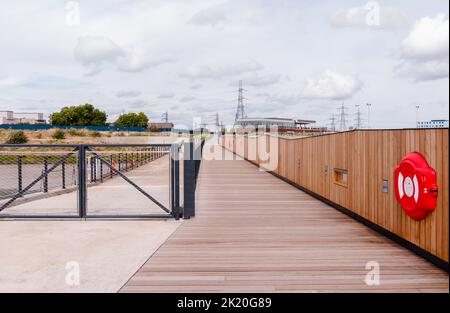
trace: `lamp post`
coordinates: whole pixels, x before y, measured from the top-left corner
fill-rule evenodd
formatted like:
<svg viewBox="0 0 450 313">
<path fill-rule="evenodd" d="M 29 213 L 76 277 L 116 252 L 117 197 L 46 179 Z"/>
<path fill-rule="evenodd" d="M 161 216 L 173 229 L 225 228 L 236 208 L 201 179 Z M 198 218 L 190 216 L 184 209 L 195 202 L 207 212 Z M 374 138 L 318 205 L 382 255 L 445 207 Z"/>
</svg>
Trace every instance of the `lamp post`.
<svg viewBox="0 0 450 313">
<path fill-rule="evenodd" d="M 369 103 L 365 104 L 367 105 L 368 111 L 368 126 L 369 130 L 371 128 L 370 125 L 370 107 L 373 105 Z"/>
<path fill-rule="evenodd" d="M 418 128 L 418 123 L 419 111 L 420 105 L 416 105 L 415 108 L 416 106 L 416 128 Z"/>
</svg>

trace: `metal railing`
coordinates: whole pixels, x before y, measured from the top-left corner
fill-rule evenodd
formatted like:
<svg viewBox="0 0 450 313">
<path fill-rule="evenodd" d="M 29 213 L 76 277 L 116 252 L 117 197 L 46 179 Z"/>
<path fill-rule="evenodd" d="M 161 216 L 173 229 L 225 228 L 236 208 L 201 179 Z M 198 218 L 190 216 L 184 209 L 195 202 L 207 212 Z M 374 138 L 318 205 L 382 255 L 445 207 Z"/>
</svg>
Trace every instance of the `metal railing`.
<svg viewBox="0 0 450 313">
<path fill-rule="evenodd" d="M 108 218 L 118 217 L 123 218 L 158 217 L 178 219 L 182 217 L 186 219 L 195 216 L 195 191 L 204 141 L 191 140 L 187 142 L 170 144 L 136 144 L 64 145 L 60 144 L 46 145 L 18 145 L 0 144 L 0 218 Z M 90 215 L 88 209 L 90 205 L 88 201 L 87 192 L 88 187 L 104 184 L 115 177 L 119 177 L 126 181 L 130 189 L 136 190 L 154 205 L 161 209 L 161 214 L 134 214 L 130 215 L 122 212 L 112 215 Z M 136 182 L 129 176 L 134 171 L 166 155 L 170 155 L 169 164 L 169 201 L 167 205 L 142 186 L 142 182 Z M 25 204 L 34 210 L 36 201 L 62 195 L 66 193 L 76 193 L 76 197 L 70 205 L 70 211 L 55 214 L 27 213 L 18 214 L 15 210 Z M 124 195 L 125 199 L 131 195 Z"/>
</svg>

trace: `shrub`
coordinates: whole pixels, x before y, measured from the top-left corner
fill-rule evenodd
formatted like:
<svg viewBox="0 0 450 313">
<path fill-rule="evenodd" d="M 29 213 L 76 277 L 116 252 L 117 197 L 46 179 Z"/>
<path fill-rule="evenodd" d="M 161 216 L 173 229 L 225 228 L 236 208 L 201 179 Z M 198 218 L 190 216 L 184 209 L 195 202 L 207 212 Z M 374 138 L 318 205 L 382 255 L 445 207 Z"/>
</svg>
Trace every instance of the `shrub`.
<svg viewBox="0 0 450 313">
<path fill-rule="evenodd" d="M 90 133 L 90 136 L 93 137 L 98 138 L 96 137 L 100 137 L 103 135 L 98 131 L 94 131 Z"/>
<path fill-rule="evenodd" d="M 42 139 L 42 133 L 38 132 L 37 132 L 35 137 L 38 139 Z"/>
<path fill-rule="evenodd" d="M 23 131 L 13 131 L 15 132 L 11 132 L 8 137 L 6 143 L 9 144 L 24 144 L 28 142 L 28 138 L 27 137 Z"/>
<path fill-rule="evenodd" d="M 72 128 L 68 130 L 69 135 L 72 136 L 77 136 L 81 137 L 85 136 L 85 133 L 81 130 L 76 129 Z"/>
<path fill-rule="evenodd" d="M 64 139 L 65 137 L 65 132 L 63 130 L 59 129 L 58 129 L 52 134 L 52 138 L 59 140 Z"/>
</svg>

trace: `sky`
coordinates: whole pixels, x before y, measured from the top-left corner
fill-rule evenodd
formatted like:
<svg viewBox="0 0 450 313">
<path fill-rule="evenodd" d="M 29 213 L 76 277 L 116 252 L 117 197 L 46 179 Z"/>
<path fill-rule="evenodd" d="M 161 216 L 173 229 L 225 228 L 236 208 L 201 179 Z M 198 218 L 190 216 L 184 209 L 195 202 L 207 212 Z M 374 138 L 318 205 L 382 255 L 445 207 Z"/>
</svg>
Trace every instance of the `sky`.
<svg viewBox="0 0 450 313">
<path fill-rule="evenodd" d="M 217 112 L 224 124 L 232 125 L 237 104 L 239 79 L 243 81 L 246 113 L 250 117 L 281 117 L 316 120 L 319 126 L 329 125 L 331 116 L 335 115 L 339 126 L 339 107 L 344 104 L 346 127 L 354 126 L 359 105 L 363 127 L 367 127 L 369 114 L 366 103 L 370 103 L 370 127 L 375 128 L 394 128 L 415 127 L 417 115 L 420 120 L 449 119 L 449 3 L 445 0 L 412 1 L 402 0 L 379 1 L 223 0 L 98 0 L 63 1 L 1 0 L 0 15 L 0 109 L 22 112 L 43 112 L 47 115 L 64 107 L 89 102 L 107 112 L 109 121 L 113 121 L 123 112 L 145 112 L 152 121 L 160 121 L 163 113 L 168 110 L 170 120 L 177 124 L 192 125 L 193 117 L 201 117 L 204 123 L 212 123 Z"/>
</svg>

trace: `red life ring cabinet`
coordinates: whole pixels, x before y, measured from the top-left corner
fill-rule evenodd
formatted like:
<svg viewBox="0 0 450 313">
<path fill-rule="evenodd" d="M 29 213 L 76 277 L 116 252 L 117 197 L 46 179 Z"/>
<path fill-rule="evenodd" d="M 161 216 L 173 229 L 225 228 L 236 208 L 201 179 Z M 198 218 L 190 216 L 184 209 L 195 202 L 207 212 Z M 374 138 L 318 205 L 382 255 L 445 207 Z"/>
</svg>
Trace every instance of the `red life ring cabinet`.
<svg viewBox="0 0 450 313">
<path fill-rule="evenodd" d="M 412 152 L 405 156 L 400 163 L 395 169 L 394 174 L 394 181 L 395 197 L 407 215 L 416 220 L 420 220 L 424 218 L 436 208 L 438 192 L 438 187 L 436 184 L 436 173 L 434 169 L 430 167 L 423 155 L 417 152 Z"/>
</svg>

